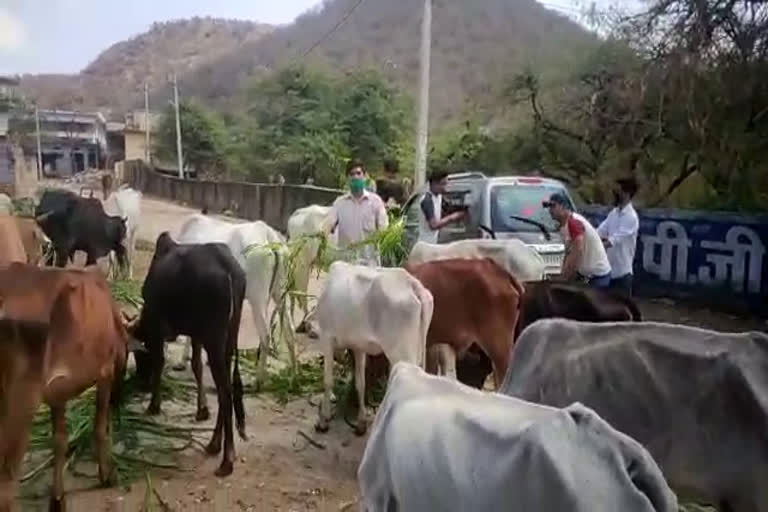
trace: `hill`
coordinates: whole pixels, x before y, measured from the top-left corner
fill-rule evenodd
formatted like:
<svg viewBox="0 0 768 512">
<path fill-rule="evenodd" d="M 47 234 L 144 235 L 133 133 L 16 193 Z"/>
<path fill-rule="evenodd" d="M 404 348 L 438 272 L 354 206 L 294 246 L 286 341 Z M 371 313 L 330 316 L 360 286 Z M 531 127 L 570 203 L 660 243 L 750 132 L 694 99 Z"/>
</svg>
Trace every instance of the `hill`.
<svg viewBox="0 0 768 512">
<path fill-rule="evenodd" d="M 531 66 L 551 77 L 568 72 L 596 42 L 596 38 L 576 23 L 532 0 L 435 0 L 433 10 L 432 83 L 432 118 L 437 122 L 453 119 L 468 112 L 498 111 L 498 91 L 505 77 Z M 357 67 L 371 67 L 380 70 L 414 94 L 418 83 L 422 0 L 397 0 L 377 1 L 367 0 L 355 9 L 345 24 L 317 47 L 305 60 L 340 72 Z M 211 102 L 226 100 L 236 105 L 235 93 L 243 88 L 249 77 L 297 60 L 339 22 L 359 0 L 329 0 L 322 7 L 301 16 L 291 25 L 279 28 L 264 38 L 239 48 L 224 58 L 203 65 L 185 80 L 185 92 Z"/>
<path fill-rule="evenodd" d="M 195 19 L 155 25 L 149 32 L 109 48 L 78 76 L 42 75 L 23 77 L 23 89 L 46 105 L 124 109 L 141 104 L 141 87 L 145 75 L 151 80 L 153 104 L 165 104 L 171 93 L 165 78 L 172 70 L 178 73 L 183 97 L 195 97 L 222 109 L 236 111 L 241 104 L 239 94 L 254 77 L 299 60 L 340 72 L 361 67 L 377 68 L 414 96 L 418 82 L 422 0 L 364 1 L 354 9 L 359 0 L 326 0 L 321 6 L 299 17 L 293 24 L 273 29 L 256 23 L 209 19 Z M 433 9 L 432 118 L 437 124 L 467 116 L 498 117 L 498 93 L 505 78 L 528 67 L 553 80 L 568 73 L 597 39 L 575 22 L 531 0 L 435 0 Z M 351 10 L 352 14 L 339 29 L 323 39 Z M 303 55 L 321 41 L 308 56 Z"/>
<path fill-rule="evenodd" d="M 22 88 L 27 95 L 38 99 L 42 107 L 101 109 L 105 111 L 120 112 L 134 106 L 142 93 L 144 80 L 148 80 L 152 87 L 160 87 L 173 72 L 183 76 L 208 63 L 230 54 L 240 47 L 258 40 L 273 30 L 270 26 L 246 21 L 204 18 L 193 19 L 154 24 L 148 32 L 114 45 L 102 53 L 78 75 L 26 75 L 22 77 Z"/>
</svg>

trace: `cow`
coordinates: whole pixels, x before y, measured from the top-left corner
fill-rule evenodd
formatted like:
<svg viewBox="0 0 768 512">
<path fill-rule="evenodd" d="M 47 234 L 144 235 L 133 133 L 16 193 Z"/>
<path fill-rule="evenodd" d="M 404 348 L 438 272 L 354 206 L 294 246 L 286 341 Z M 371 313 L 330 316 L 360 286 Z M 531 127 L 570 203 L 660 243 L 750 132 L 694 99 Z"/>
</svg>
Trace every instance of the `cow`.
<svg viewBox="0 0 768 512">
<path fill-rule="evenodd" d="M 210 369 L 216 388 L 219 407 L 214 434 L 206 449 L 210 455 L 221 453 L 222 432 L 224 436 L 224 451 L 222 463 L 216 471 L 218 477 L 232 474 L 235 455 L 232 424 L 233 407 L 240 438 L 246 439 L 242 381 L 240 376 L 237 343 L 243 302 L 246 290 L 245 274 L 226 245 L 217 243 L 203 244 L 177 244 L 165 231 L 157 239 L 155 251 L 142 291 L 144 304 L 138 317 L 129 324 L 129 333 L 145 345 L 148 353 L 136 356 L 137 374 L 142 380 L 150 373 L 151 398 L 147 414 L 160 414 L 160 381 L 164 364 L 164 342 L 182 334 L 192 338 L 192 368 L 197 384 L 197 421 L 205 421 L 209 416 L 206 397 L 203 386 L 201 348 L 205 349 Z M 231 379 L 229 372 L 234 355 L 234 366 Z"/>
<path fill-rule="evenodd" d="M 126 236 L 124 245 L 127 251 L 128 273 L 129 278 L 133 278 L 136 238 L 141 217 L 141 211 L 142 193 L 127 186 L 123 186 L 108 196 L 103 205 L 105 212 L 109 215 L 119 217 L 126 220 Z"/>
<path fill-rule="evenodd" d="M 203 214 L 194 214 L 184 222 L 176 239 L 178 243 L 185 244 L 220 243 L 226 244 L 235 259 L 246 273 L 247 288 L 246 297 L 251 305 L 252 315 L 259 341 L 259 352 L 262 356 L 262 345 L 268 345 L 270 329 L 268 315 L 269 298 L 279 297 L 284 287 L 278 265 L 281 256 L 276 252 L 278 247 L 285 243 L 285 238 L 278 232 L 262 221 L 242 223 L 233 223 L 213 218 Z M 264 357 L 260 359 L 258 381 L 262 380 L 266 362 L 266 352 L 263 352 Z M 282 328 L 281 333 L 288 336 L 290 331 Z M 291 322 L 290 315 L 286 315 L 285 322 Z M 258 250 L 259 246 L 266 247 L 266 251 Z M 250 264 L 246 263 L 246 258 L 250 258 Z M 183 368 L 183 363 L 175 368 Z"/>
<path fill-rule="evenodd" d="M 324 355 L 324 395 L 321 403 L 316 430 L 326 433 L 332 415 L 330 397 L 333 384 L 334 350 L 351 349 L 355 359 L 355 387 L 357 391 L 359 407 L 355 432 L 361 436 L 367 430 L 365 400 L 365 371 L 366 355 L 384 355 L 392 363 L 403 361 L 424 365 L 427 333 L 432 318 L 434 303 L 432 295 L 422 283 L 402 268 L 373 268 L 337 261 L 330 266 L 326 286 L 318 300 L 316 313 L 319 330 L 319 345 Z"/>
<path fill-rule="evenodd" d="M 5 266 L 13 262 L 27 263 L 27 255 L 18 226 L 16 217 L 9 215 L 0 214 L 0 266 Z"/>
<path fill-rule="evenodd" d="M 519 318 L 517 322 L 515 337 L 537 320 L 545 318 L 563 318 L 593 322 L 642 321 L 642 314 L 633 300 L 615 292 L 586 286 L 553 281 L 540 281 L 525 283 L 525 291 L 521 298 Z M 466 357 L 457 362 L 457 376 L 461 382 L 477 388 L 482 388 L 485 380 L 492 370 L 490 360 L 475 344 L 468 352 Z"/>
<path fill-rule="evenodd" d="M 37 224 L 34 218 L 22 217 L 17 217 L 15 219 L 27 257 L 27 262 L 34 265 L 39 265 L 42 261 L 44 254 L 44 247 L 47 241 L 45 236 Z"/>
<path fill-rule="evenodd" d="M 42 401 L 50 407 L 53 433 L 54 480 L 49 510 L 65 511 L 63 473 L 68 447 L 66 424 L 66 402 L 96 384 L 96 409 L 94 431 L 100 482 L 105 485 L 115 481 L 110 466 L 110 446 L 108 438 L 109 410 L 119 405 L 128 352 L 131 348 L 117 305 L 113 302 L 108 285 L 101 274 L 93 269 L 79 270 L 42 269 L 32 265 L 14 263 L 0 271 L 0 416 L 0 511 L 10 511 L 33 417 Z"/>
<path fill-rule="evenodd" d="M 458 241 L 446 244 L 432 244 L 419 241 L 413 247 L 408 258 L 408 264 L 417 264 L 438 260 L 464 258 L 474 259 L 479 258 L 490 258 L 521 282 L 541 280 L 544 276 L 545 265 L 542 257 L 535 250 L 516 239 L 502 240 L 472 239 Z"/>
<path fill-rule="evenodd" d="M 106 200 L 109 196 L 112 190 L 114 182 L 114 178 L 110 173 L 106 173 L 101 176 L 102 194 L 102 199 Z"/>
<path fill-rule="evenodd" d="M 479 259 L 453 259 L 434 261 L 418 265 L 409 264 L 404 268 L 429 290 L 434 300 L 434 311 L 427 337 L 427 346 L 430 351 L 434 348 L 439 354 L 444 373 L 456 379 L 456 358 L 461 359 L 472 344 L 476 344 L 492 360 L 496 384 L 500 385 L 506 373 L 518 318 L 520 300 L 524 292 L 523 287 L 516 278 L 489 258 Z"/>
<path fill-rule="evenodd" d="M 80 250 L 86 253 L 87 257 L 86 265 L 94 265 L 97 259 L 106 256 L 113 250 L 120 266 L 126 266 L 126 250 L 123 244 L 126 234 L 126 222 L 124 218 L 107 215 L 98 199 L 80 197 L 69 191 L 50 188 L 43 193 L 40 202 L 35 210 L 35 217 L 39 226 L 54 246 L 56 266 L 63 267 L 73 259 L 75 251 Z"/>
<path fill-rule="evenodd" d="M 559 319 L 539 320 L 525 329 L 518 341 L 507 375 L 500 391 L 507 395 L 556 407 L 578 401 L 593 409 L 612 425 L 644 445 L 659 464 L 667 480 L 682 499 L 713 505 L 723 512 L 768 512 L 768 444 L 765 437 L 768 428 L 768 334 L 755 332 L 728 334 L 684 326 L 649 322 L 637 323 L 622 322 L 598 324 Z"/>
<path fill-rule="evenodd" d="M 600 510 L 630 512 L 677 512 L 677 500 L 650 454 L 638 443 L 610 425 L 592 410 L 578 403 L 561 408 L 548 407 L 493 393 L 484 393 L 444 378 L 429 375 L 416 366 L 401 362 L 393 367 L 385 396 L 374 422 L 357 474 L 361 499 L 361 509 L 368 512 L 446 510 L 486 511 L 499 510 L 591 512 Z"/>
<path fill-rule="evenodd" d="M 324 236 L 330 228 L 329 224 L 331 207 L 312 205 L 296 210 L 287 221 L 288 240 L 294 241 L 307 236 L 318 236 L 318 238 L 311 238 L 304 241 L 294 269 L 294 275 L 295 289 L 299 294 L 290 306 L 293 312 L 296 302 L 302 307 L 304 316 L 302 323 L 299 327 L 299 331 L 304 331 L 306 327 L 306 321 L 309 315 L 308 303 L 306 295 L 312 266 L 316 264 L 322 242 L 319 236 Z M 332 244 L 336 240 L 331 240 Z"/>
<path fill-rule="evenodd" d="M 14 207 L 13 202 L 9 196 L 3 193 L 0 193 L 0 214 L 9 215 L 13 215 L 14 211 Z"/>
</svg>

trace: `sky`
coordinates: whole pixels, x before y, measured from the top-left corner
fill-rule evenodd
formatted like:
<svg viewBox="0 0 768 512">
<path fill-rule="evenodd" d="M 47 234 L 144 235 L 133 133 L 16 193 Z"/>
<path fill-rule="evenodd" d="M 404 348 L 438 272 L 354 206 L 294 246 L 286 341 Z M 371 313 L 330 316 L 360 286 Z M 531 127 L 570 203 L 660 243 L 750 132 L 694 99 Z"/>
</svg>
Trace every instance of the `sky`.
<svg viewBox="0 0 768 512">
<path fill-rule="evenodd" d="M 306 11 L 322 3 L 322 0 L 120 0 L 0 0 L 0 74 L 47 73 L 75 73 L 80 71 L 111 45 L 146 31 L 152 23 L 196 16 L 209 16 L 250 20 L 271 24 L 287 24 Z M 565 15 L 573 15 L 586 0 L 540 0 L 548 8 L 557 8 Z M 614 0 L 625 2 L 634 0 Z"/>
<path fill-rule="evenodd" d="M 318 0 L 123 0 L 119 2 L 112 0 L 0 0 L 0 74 L 45 73 L 75 73 L 87 66 L 99 53 L 115 43 L 146 31 L 154 22 L 199 16 L 208 16 L 249 20 L 272 24 L 288 24 L 299 15 L 322 2 Z"/>
</svg>

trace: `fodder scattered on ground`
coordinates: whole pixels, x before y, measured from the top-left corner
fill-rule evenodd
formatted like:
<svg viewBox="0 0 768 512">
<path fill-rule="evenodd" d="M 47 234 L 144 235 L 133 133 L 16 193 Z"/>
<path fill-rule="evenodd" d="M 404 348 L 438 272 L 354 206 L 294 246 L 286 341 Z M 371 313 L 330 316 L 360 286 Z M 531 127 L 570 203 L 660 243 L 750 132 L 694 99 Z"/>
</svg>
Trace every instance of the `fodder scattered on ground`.
<svg viewBox="0 0 768 512">
<path fill-rule="evenodd" d="M 195 436 L 211 430 L 207 428 L 166 423 L 146 416 L 141 405 L 134 400 L 128 402 L 118 411 L 113 411 L 110 416 L 110 431 L 112 447 L 112 461 L 117 481 L 121 486 L 130 483 L 142 477 L 148 469 L 156 468 L 182 470 L 177 461 L 180 452 L 196 444 L 202 447 L 204 443 Z M 66 415 L 68 436 L 67 467 L 70 472 L 78 476 L 97 478 L 97 476 L 81 472 L 78 467 L 80 463 L 95 460 L 94 443 L 95 390 L 92 388 L 75 399 L 68 401 Z M 52 466 L 53 458 L 50 412 L 47 406 L 42 406 L 34 418 L 30 434 L 27 458 L 22 479 L 26 488 L 31 485 Z M 193 397 L 193 387 L 185 383 L 164 375 L 162 393 L 165 399 L 187 402 Z M 127 380 L 123 389 L 127 395 L 137 397 L 133 380 Z"/>
</svg>

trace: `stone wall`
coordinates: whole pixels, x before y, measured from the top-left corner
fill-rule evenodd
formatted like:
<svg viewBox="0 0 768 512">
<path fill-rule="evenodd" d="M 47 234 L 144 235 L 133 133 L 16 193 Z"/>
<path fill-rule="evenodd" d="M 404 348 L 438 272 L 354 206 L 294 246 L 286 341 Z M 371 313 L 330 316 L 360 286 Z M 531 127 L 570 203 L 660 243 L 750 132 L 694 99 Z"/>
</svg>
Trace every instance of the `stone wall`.
<svg viewBox="0 0 768 512">
<path fill-rule="evenodd" d="M 253 220 L 261 220 L 280 230 L 285 232 L 288 218 L 297 209 L 311 204 L 330 205 L 341 192 L 337 190 L 313 186 L 261 184 L 236 182 L 218 182 L 199 180 L 184 180 L 153 171 L 139 160 L 124 162 L 122 166 L 123 181 L 145 194 L 170 200 L 201 208 L 206 207 L 212 212 L 226 212 L 233 216 Z"/>
</svg>

